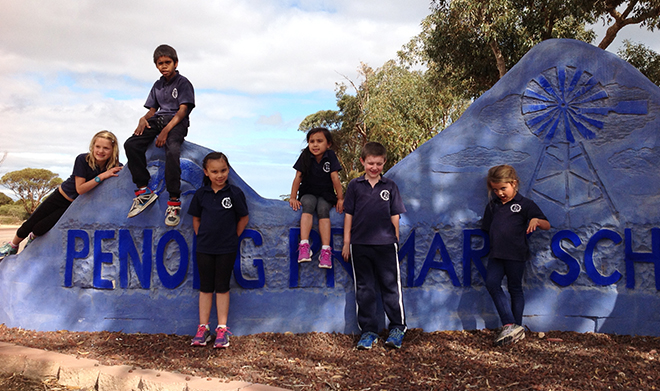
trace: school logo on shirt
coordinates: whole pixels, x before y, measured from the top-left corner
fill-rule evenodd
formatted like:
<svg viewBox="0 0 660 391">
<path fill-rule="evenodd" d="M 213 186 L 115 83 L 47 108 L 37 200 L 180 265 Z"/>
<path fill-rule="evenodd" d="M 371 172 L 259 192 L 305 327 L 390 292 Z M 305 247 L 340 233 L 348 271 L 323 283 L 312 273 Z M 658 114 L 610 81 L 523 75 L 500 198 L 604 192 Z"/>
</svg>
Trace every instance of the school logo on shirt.
<svg viewBox="0 0 660 391">
<path fill-rule="evenodd" d="M 177 88 L 174 88 L 172 91 L 172 96 L 175 100 L 178 96 L 178 92 Z"/>
<path fill-rule="evenodd" d="M 330 162 L 328 161 L 329 162 L 325 162 L 323 166 L 323 170 L 325 173 L 329 173 L 330 171 L 331 165 L 330 167 Z"/>
<path fill-rule="evenodd" d="M 512 204 L 510 208 L 513 213 L 517 213 L 521 211 L 521 205 L 519 204 Z"/>
<path fill-rule="evenodd" d="M 389 201 L 390 197 L 390 192 L 387 190 L 382 190 L 380 194 L 381 199 L 385 201 Z"/>
<path fill-rule="evenodd" d="M 232 204 L 231 199 L 230 197 L 225 197 L 222 201 L 222 205 L 225 209 L 229 209 L 232 208 Z"/>
</svg>

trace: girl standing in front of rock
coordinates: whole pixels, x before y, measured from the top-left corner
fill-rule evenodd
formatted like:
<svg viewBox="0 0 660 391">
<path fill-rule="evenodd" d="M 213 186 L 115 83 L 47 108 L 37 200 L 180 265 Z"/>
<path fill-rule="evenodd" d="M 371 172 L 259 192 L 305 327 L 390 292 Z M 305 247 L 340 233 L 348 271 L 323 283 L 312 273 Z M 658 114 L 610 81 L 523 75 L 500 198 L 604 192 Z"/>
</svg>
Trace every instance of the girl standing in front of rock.
<svg viewBox="0 0 660 391">
<path fill-rule="evenodd" d="M 490 200 L 485 210 L 481 228 L 490 234 L 490 251 L 487 269 L 486 287 L 492 298 L 501 320 L 503 327 L 494 342 L 497 346 L 515 343 L 525 337 L 522 319 L 524 308 L 524 297 L 522 281 L 526 264 L 529 254 L 529 248 L 526 235 L 538 229 L 549 230 L 551 226 L 544 214 L 534 202 L 518 193 L 520 181 L 514 168 L 508 165 L 493 166 L 488 172 L 487 183 Z M 511 298 L 510 303 L 502 288 L 502 279 L 507 276 L 508 291 Z"/>
<path fill-rule="evenodd" d="M 229 346 L 229 329 L 227 325 L 229 306 L 230 281 L 239 243 L 238 239 L 243 232 L 249 220 L 246 198 L 242 190 L 228 182 L 230 167 L 226 156 L 219 152 L 211 152 L 203 159 L 204 186 L 197 190 L 190 204 L 188 213 L 193 216 L 193 228 L 197 237 L 196 257 L 200 281 L 199 308 L 199 324 L 196 335 L 190 344 L 194 346 L 205 346 L 212 338 L 209 325 L 214 293 L 215 293 L 218 323 L 214 348 L 225 348 Z"/>
</svg>

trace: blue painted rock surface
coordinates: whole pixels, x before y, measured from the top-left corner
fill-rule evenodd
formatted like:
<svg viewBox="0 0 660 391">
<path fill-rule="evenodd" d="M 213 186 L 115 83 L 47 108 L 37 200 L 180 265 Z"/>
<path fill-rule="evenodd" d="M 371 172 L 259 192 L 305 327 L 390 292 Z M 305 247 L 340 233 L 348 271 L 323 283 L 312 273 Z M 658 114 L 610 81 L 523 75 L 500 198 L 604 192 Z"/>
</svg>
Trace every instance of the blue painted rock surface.
<svg viewBox="0 0 660 391">
<path fill-rule="evenodd" d="M 479 224 L 487 201 L 486 172 L 492 165 L 513 164 L 521 178 L 521 193 L 533 199 L 548 216 L 553 229 L 534 233 L 529 239 L 533 255 L 528 264 L 525 279 L 526 304 L 524 324 L 537 331 L 553 329 L 660 335 L 660 238 L 658 196 L 660 190 L 658 120 L 660 90 L 633 67 L 612 54 L 585 43 L 569 40 L 548 40 L 535 47 L 491 89 L 473 103 L 460 120 L 409 155 L 386 174 L 398 183 L 408 211 L 402 216 L 400 257 L 408 326 L 433 330 L 499 327 L 499 320 L 483 283 L 489 243 Z M 134 193 L 128 168 L 95 190 L 78 198 L 51 232 L 33 242 L 24 252 L 0 262 L 0 323 L 38 330 L 119 330 L 134 332 L 194 333 L 197 322 L 197 281 L 191 218 L 185 212 L 194 190 L 202 184 L 201 160 L 210 150 L 185 142 L 182 153 L 183 220 L 175 230 L 163 225 L 167 197 L 163 181 L 164 152 L 152 146 L 148 154 L 153 187 L 164 195 L 144 213 L 132 219 L 125 218 Z M 300 212 L 292 212 L 286 202 L 261 198 L 232 171 L 230 180 L 245 191 L 250 209 L 250 222 L 242 240 L 231 289 L 230 323 L 233 333 L 330 331 L 357 332 L 351 266 L 340 259 L 343 217 L 332 211 L 334 269 L 320 270 L 315 261 L 299 266 L 295 260 Z M 319 236 L 313 233 L 313 252 L 319 254 Z"/>
</svg>

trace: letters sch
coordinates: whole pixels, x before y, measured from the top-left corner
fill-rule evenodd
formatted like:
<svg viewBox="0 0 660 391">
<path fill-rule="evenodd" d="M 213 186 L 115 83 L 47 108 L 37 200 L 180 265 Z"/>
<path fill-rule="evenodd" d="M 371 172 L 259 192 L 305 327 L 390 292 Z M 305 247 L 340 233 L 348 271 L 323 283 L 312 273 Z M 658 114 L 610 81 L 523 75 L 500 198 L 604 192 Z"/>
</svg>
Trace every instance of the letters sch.
<svg viewBox="0 0 660 391">
<path fill-rule="evenodd" d="M 195 239 L 190 246 L 182 234 L 175 230 L 167 231 L 155 243 L 152 229 L 141 230 L 141 251 L 138 250 L 133 231 L 126 229 L 119 230 L 95 230 L 91 239 L 88 232 L 83 230 L 69 230 L 67 236 L 64 287 L 74 286 L 74 271 L 76 260 L 92 257 L 93 263 L 92 287 L 98 289 L 116 289 L 117 280 L 121 289 L 129 289 L 129 269 L 133 269 L 140 288 L 150 290 L 154 260 L 157 275 L 163 287 L 174 290 L 187 279 L 189 268 L 192 264 L 193 288 L 199 288 L 199 278 L 196 271 Z M 455 267 L 440 233 L 435 233 L 420 269 L 416 276 L 416 250 L 415 229 L 411 232 L 399 250 L 399 260 L 406 260 L 406 286 L 411 287 L 421 287 L 431 269 L 436 269 L 446 273 L 454 286 L 472 286 L 471 268 L 473 263 L 481 277 L 485 279 L 486 271 L 482 260 L 489 252 L 489 239 L 487 234 L 479 229 L 464 229 L 463 234 L 461 267 L 463 271 L 462 283 L 458 277 Z M 631 228 L 625 228 L 623 239 L 618 232 L 603 228 L 586 240 L 583 261 L 585 274 L 595 285 L 605 286 L 617 283 L 622 277 L 621 271 L 615 270 L 608 275 L 601 274 L 595 264 L 594 257 L 598 243 L 605 240 L 618 247 L 624 241 L 622 260 L 625 266 L 627 288 L 635 289 L 635 263 L 653 263 L 656 290 L 660 290 L 660 228 L 651 228 L 651 252 L 633 252 L 633 236 Z M 577 280 L 582 270 L 580 262 L 565 250 L 566 246 L 579 247 L 584 243 L 577 234 L 570 230 L 561 230 L 554 235 L 550 245 L 553 255 L 566 265 L 565 272 L 553 271 L 549 276 L 550 280 L 562 287 L 570 286 Z M 236 281 L 241 288 L 256 289 L 265 287 L 265 271 L 263 259 L 253 259 L 252 263 L 257 275 L 256 279 L 245 278 L 241 270 L 241 254 L 240 245 L 233 271 Z M 299 229 L 292 227 L 289 231 L 289 288 L 299 288 L 299 267 L 296 255 Z M 333 288 L 336 266 L 341 265 L 343 270 L 352 277 L 351 264 L 342 260 L 341 251 L 333 250 L 335 268 L 326 270 L 326 287 Z M 166 266 L 166 250 L 170 245 L 178 246 L 178 268 L 172 274 Z M 109 279 L 103 274 L 104 266 L 115 263 L 114 253 L 103 251 L 104 247 L 116 250 L 120 274 Z M 257 248 L 263 245 L 262 234 L 255 230 L 246 229 L 240 238 L 240 242 L 250 240 Z M 320 238 L 317 232 L 311 231 L 312 251 L 318 254 Z M 332 236 L 342 236 L 343 229 L 332 228 Z M 472 243 L 474 238 L 482 242 L 481 248 L 473 248 Z"/>
</svg>

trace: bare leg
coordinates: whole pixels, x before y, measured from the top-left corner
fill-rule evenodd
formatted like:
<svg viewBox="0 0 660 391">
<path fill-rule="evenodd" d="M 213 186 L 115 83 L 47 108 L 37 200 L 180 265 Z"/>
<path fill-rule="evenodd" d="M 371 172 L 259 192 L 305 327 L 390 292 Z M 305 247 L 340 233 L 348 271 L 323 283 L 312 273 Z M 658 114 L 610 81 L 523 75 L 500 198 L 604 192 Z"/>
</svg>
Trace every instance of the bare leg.
<svg viewBox="0 0 660 391">
<path fill-rule="evenodd" d="M 313 223 L 313 215 L 308 213 L 302 213 L 301 217 L 300 228 L 300 236 L 301 240 L 309 240 L 310 231 L 311 231 Z"/>
<path fill-rule="evenodd" d="M 330 245 L 331 237 L 331 222 L 329 218 L 322 218 L 324 219 L 319 219 L 319 231 L 321 238 L 322 245 Z"/>
<path fill-rule="evenodd" d="M 20 237 L 15 235 L 13 239 L 12 238 L 12 243 L 13 245 L 17 246 L 25 239 Z"/>
<path fill-rule="evenodd" d="M 230 300 L 229 292 L 224 293 L 216 293 L 216 305 L 217 311 L 218 325 L 227 325 L 228 317 L 229 304 Z"/>
<path fill-rule="evenodd" d="M 213 293 L 200 292 L 199 299 L 199 324 L 208 324 L 209 322 L 213 299 Z"/>
</svg>

